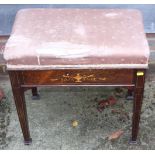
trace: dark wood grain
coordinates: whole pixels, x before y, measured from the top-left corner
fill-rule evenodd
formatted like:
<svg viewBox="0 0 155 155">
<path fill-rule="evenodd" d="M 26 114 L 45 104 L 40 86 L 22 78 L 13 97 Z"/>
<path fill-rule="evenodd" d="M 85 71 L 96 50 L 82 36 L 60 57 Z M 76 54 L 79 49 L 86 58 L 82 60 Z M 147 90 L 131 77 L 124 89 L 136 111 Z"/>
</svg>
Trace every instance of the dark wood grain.
<svg viewBox="0 0 155 155">
<path fill-rule="evenodd" d="M 21 87 L 21 78 L 19 73 L 17 72 L 9 72 L 10 79 L 12 87 L 12 90 L 13 94 L 16 107 L 20 123 L 22 131 L 24 138 L 24 142 L 25 144 L 29 144 L 33 141 L 32 140 L 30 136 L 28 121 L 27 116 L 27 112 L 26 108 L 24 92 L 24 88 Z"/>
<path fill-rule="evenodd" d="M 67 69 L 69 70 L 60 70 L 40 71 L 23 71 L 21 72 L 23 79 L 23 85 L 51 85 L 49 84 L 56 85 L 63 85 L 65 84 L 70 85 L 74 84 L 75 85 L 97 84 L 121 84 L 133 84 L 133 70 L 125 70 L 120 69 L 114 70 L 98 70 L 100 69 L 94 70 L 77 70 L 79 69 L 71 70 Z"/>
<path fill-rule="evenodd" d="M 145 79 L 145 69 L 138 70 L 136 69 L 105 69 L 107 70 L 99 69 L 68 69 L 64 70 L 42 70 L 38 71 L 34 70 L 24 71 L 9 71 L 9 74 L 12 86 L 13 93 L 18 114 L 19 119 L 21 126 L 25 142 L 25 144 L 27 144 L 31 143 L 31 141 L 28 124 L 26 108 L 24 93 L 25 90 L 32 89 L 32 94 L 34 95 L 38 94 L 37 91 L 36 87 L 39 86 L 53 86 L 57 85 L 61 86 L 66 85 L 70 86 L 74 85 L 74 86 L 78 85 L 83 86 L 91 86 L 96 85 L 101 86 L 99 85 L 112 86 L 116 85 L 121 86 L 126 86 L 128 85 L 134 87 L 134 104 L 133 108 L 132 131 L 132 135 L 131 142 L 134 143 L 136 142 L 138 134 L 140 118 L 140 113 L 142 104 L 144 87 Z M 141 74 L 136 74 L 139 73 Z"/>
<path fill-rule="evenodd" d="M 146 71 L 144 70 L 136 70 L 134 76 L 135 80 L 134 95 L 134 100 L 133 111 L 132 130 L 132 134 L 131 143 L 135 143 L 137 139 L 139 128 L 140 117 L 142 104 L 143 99 L 144 87 L 145 79 L 145 75 Z M 138 76 L 137 73 L 139 72 L 143 72 L 145 74 L 142 76 Z"/>
</svg>

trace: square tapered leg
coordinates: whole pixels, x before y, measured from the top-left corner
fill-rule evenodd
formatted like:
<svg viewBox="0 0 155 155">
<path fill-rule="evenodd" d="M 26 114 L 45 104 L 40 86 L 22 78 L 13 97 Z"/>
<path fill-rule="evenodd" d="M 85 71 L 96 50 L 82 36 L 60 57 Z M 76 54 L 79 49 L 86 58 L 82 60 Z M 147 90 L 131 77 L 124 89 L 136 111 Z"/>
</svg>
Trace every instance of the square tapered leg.
<svg viewBox="0 0 155 155">
<path fill-rule="evenodd" d="M 12 90 L 13 94 L 16 107 L 21 127 L 24 138 L 24 143 L 27 145 L 31 144 L 32 140 L 30 136 L 28 121 L 27 117 L 27 113 L 25 101 L 24 90 L 21 86 L 21 80 L 19 75 L 18 72 L 9 72 L 10 79 L 12 87 Z"/>
<path fill-rule="evenodd" d="M 132 135 L 130 143 L 134 143 L 135 144 L 137 139 L 139 128 L 140 117 L 142 104 L 143 98 L 144 89 L 145 79 L 145 70 L 137 70 L 135 73 L 135 81 L 134 96 L 133 114 L 132 123 Z"/>
</svg>

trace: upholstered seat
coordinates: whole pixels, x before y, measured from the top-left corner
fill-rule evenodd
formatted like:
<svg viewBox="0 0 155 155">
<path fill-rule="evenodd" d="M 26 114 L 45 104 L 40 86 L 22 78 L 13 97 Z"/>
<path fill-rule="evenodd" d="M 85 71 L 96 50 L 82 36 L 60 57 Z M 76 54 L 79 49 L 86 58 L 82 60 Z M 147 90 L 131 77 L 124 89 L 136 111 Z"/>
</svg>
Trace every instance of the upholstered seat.
<svg viewBox="0 0 155 155">
<path fill-rule="evenodd" d="M 147 68 L 148 66 L 149 50 L 143 27 L 143 20 L 139 11 L 135 10 L 111 9 L 23 9 L 18 12 L 15 21 L 11 35 L 6 45 L 4 56 L 7 62 L 7 66 L 8 70 L 44 69 L 63 68 Z"/>
</svg>

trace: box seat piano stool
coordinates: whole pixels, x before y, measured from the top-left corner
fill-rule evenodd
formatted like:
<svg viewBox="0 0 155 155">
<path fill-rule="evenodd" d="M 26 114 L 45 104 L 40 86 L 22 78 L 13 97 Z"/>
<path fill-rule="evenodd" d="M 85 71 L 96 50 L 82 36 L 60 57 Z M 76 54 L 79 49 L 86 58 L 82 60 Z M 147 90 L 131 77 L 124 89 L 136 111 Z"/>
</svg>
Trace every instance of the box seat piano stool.
<svg viewBox="0 0 155 155">
<path fill-rule="evenodd" d="M 143 97 L 146 70 L 148 66 L 149 50 L 144 31 L 142 15 L 138 10 L 118 9 L 41 9 L 24 9 L 19 11 L 16 16 L 15 21 L 11 35 L 5 47 L 4 56 L 7 62 L 7 68 L 10 78 L 15 102 L 21 127 L 24 138 L 25 144 L 30 144 L 32 140 L 30 136 L 24 95 L 24 91 L 31 89 L 34 97 L 37 97 L 37 87 L 44 86 L 116 86 L 124 86 L 133 88 L 134 92 L 134 100 L 132 124 L 132 129 L 131 142 L 136 143 L 139 127 L 140 115 Z"/>
</svg>

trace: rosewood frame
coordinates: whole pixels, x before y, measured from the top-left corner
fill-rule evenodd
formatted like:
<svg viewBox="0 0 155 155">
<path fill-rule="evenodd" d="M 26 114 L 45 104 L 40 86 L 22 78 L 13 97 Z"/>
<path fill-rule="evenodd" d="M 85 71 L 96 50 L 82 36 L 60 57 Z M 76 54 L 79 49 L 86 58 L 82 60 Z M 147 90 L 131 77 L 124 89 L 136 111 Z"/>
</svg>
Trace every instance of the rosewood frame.
<svg viewBox="0 0 155 155">
<path fill-rule="evenodd" d="M 40 86 L 82 86 L 123 86 L 130 87 L 134 89 L 134 102 L 133 107 L 132 130 L 132 134 L 130 143 L 136 143 L 137 138 L 138 134 L 140 118 L 141 109 L 143 97 L 145 78 L 146 69 L 59 69 L 55 70 L 12 70 L 8 71 L 10 77 L 12 88 L 13 94 L 18 115 L 23 135 L 24 139 L 24 143 L 28 145 L 32 142 L 30 135 L 28 122 L 26 106 L 24 92 L 29 89 L 32 89 L 32 94 L 34 99 L 37 99 L 39 96 L 37 92 L 37 87 Z M 131 90 L 129 93 L 131 94 Z"/>
</svg>

